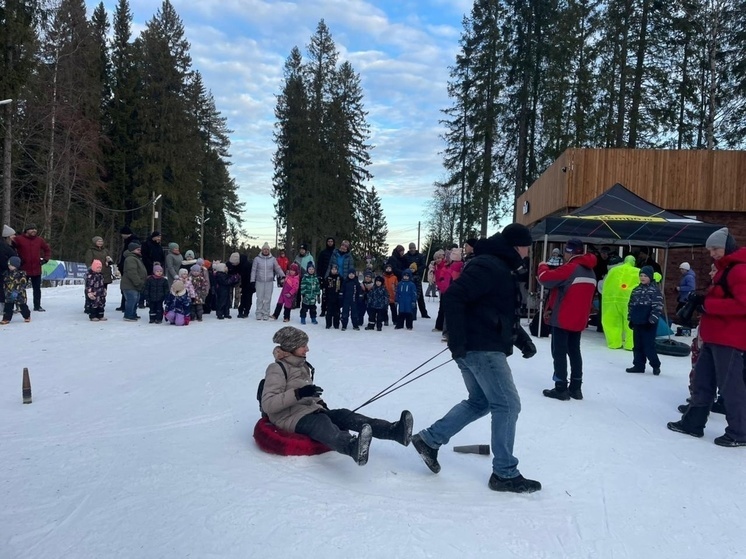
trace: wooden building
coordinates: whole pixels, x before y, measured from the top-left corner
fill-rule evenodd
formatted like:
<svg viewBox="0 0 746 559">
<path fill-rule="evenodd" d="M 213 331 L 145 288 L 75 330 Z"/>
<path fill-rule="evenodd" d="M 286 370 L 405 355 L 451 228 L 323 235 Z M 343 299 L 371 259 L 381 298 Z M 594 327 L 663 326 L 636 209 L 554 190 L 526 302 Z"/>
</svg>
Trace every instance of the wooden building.
<svg viewBox="0 0 746 559">
<path fill-rule="evenodd" d="M 701 220 L 727 226 L 739 245 L 746 245 L 746 151 L 694 150 L 614 149 L 569 148 L 516 200 L 516 221 L 530 227 L 548 216 L 566 214 L 586 204 L 616 183 L 620 183 L 639 196 L 665 209 Z M 670 308 L 675 306 L 675 290 L 679 276 L 678 267 L 681 262 L 689 262 L 696 273 L 698 287 L 705 287 L 709 281 L 708 273 L 711 261 L 705 248 L 670 249 L 665 273 L 666 297 Z M 659 249 L 656 258 L 663 266 L 663 253 Z"/>
</svg>

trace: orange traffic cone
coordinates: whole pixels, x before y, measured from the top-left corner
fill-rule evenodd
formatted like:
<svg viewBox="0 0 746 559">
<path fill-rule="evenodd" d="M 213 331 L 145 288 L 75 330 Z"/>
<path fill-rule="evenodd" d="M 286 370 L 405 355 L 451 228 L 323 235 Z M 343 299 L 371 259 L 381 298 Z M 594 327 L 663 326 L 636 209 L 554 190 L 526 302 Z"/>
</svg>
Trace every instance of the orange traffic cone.
<svg viewBox="0 0 746 559">
<path fill-rule="evenodd" d="M 23 404 L 28 404 L 32 403 L 32 397 L 30 381 L 29 375 L 28 368 L 24 368 L 23 371 L 22 392 L 23 400 Z"/>
</svg>

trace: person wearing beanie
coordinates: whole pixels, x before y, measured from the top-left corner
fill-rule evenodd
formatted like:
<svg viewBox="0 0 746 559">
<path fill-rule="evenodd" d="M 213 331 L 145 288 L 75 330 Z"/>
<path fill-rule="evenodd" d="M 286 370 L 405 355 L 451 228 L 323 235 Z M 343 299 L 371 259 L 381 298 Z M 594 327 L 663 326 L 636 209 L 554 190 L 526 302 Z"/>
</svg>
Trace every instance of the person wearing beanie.
<svg viewBox="0 0 746 559">
<path fill-rule="evenodd" d="M 235 252 L 230 255 L 227 267 L 228 274 L 240 279 L 233 291 L 233 307 L 238 309 L 237 317 L 241 319 L 248 318 L 252 305 L 252 298 L 255 291 L 252 284 L 251 279 L 252 260 L 245 254 Z"/>
<path fill-rule="evenodd" d="M 8 258 L 7 263 L 7 268 L 1 275 L 4 306 L 3 307 L 3 315 L 0 324 L 5 325 L 12 320 L 14 312 L 14 307 L 18 305 L 25 322 L 30 322 L 30 312 L 27 302 L 27 297 L 26 290 L 28 281 L 26 274 L 21 268 L 22 264 L 21 260 L 18 256 L 14 255 Z"/>
<path fill-rule="evenodd" d="M 208 275 L 200 264 L 196 263 L 191 266 L 187 277 L 184 281 L 187 292 L 190 298 L 190 318 L 199 322 L 203 321 L 204 305 L 210 290 L 210 284 Z"/>
<path fill-rule="evenodd" d="M 433 298 L 438 298 L 438 292 L 435 278 L 436 266 L 445 259 L 445 253 L 441 248 L 433 253 L 433 258 L 428 265 L 427 279 L 428 287 L 425 293 L 425 297 L 427 297 L 429 302 Z M 436 322 L 437 324 L 437 317 Z"/>
<path fill-rule="evenodd" d="M 130 227 L 125 225 L 119 231 L 122 244 L 122 248 L 119 259 L 117 263 L 117 268 L 121 277 L 124 272 L 124 265 L 127 254 L 129 253 L 128 246 L 130 242 L 140 242 L 138 237 L 133 232 Z M 120 281 L 121 298 L 120 305 L 114 310 L 125 312 L 126 301 L 121 282 Z"/>
<path fill-rule="evenodd" d="M 474 251 L 478 240 L 477 238 L 470 238 L 465 241 L 463 248 L 464 252 L 464 257 L 463 259 L 466 264 L 474 255 Z"/>
<path fill-rule="evenodd" d="M 538 282 L 550 291 L 544 317 L 551 326 L 554 388 L 543 390 L 544 396 L 564 401 L 571 399 L 580 400 L 584 397 L 581 388 L 583 380 L 583 363 L 580 345 L 581 335 L 587 326 L 597 283 L 594 270 L 597 260 L 593 253 L 583 253 L 584 245 L 580 239 L 569 239 L 564 250 L 565 263 L 556 269 L 551 269 L 547 263 L 541 262 L 538 267 Z M 568 387 L 568 356 L 570 363 L 571 372 Z"/>
<path fill-rule="evenodd" d="M 452 356 L 461 372 L 468 397 L 451 408 L 442 418 L 413 436 L 412 443 L 427 467 L 435 474 L 442 469 L 438 461 L 438 450 L 468 425 L 487 415 L 491 415 L 491 447 L 493 456 L 488 487 L 492 490 L 502 492 L 529 493 L 542 489 L 538 481 L 524 478 L 518 468 L 518 460 L 513 454 L 517 420 L 521 406 L 519 397 L 507 359 L 512 353 L 515 345 L 527 359 L 537 352 L 527 333 L 521 328 L 517 312 L 519 307 L 519 291 L 514 273 L 522 264 L 523 258 L 528 255 L 529 247 L 512 244 L 500 232 L 490 237 L 480 240 L 475 248 L 475 255 L 441 297 L 448 334 L 447 344 Z M 486 326 L 500 324 L 499 328 Z"/>
<path fill-rule="evenodd" d="M 105 286 L 107 286 L 113 282 L 114 278 L 112 267 L 114 262 L 109 251 L 105 248 L 102 236 L 93 236 L 92 243 L 86 251 L 84 255 L 84 262 L 87 268 L 91 268 L 93 261 L 97 260 L 102 264 L 102 268 L 101 272 Z"/>
<path fill-rule="evenodd" d="M 153 275 L 155 263 L 159 264 L 162 268 L 165 264 L 166 254 L 161 244 L 162 238 L 160 231 L 157 230 L 152 232 L 148 239 L 142 244 L 142 258 L 148 275 Z"/>
<path fill-rule="evenodd" d="M 327 237 L 324 248 L 321 249 L 315 262 L 316 266 L 316 272 L 323 286 L 324 280 L 328 275 L 330 262 L 336 247 L 335 244 L 335 239 L 332 237 Z M 325 290 L 322 289 L 321 305 L 320 310 L 320 317 L 325 317 L 326 313 L 326 305 Z"/>
<path fill-rule="evenodd" d="M 633 330 L 633 366 L 625 370 L 629 373 L 645 373 L 646 362 L 649 362 L 656 376 L 660 374 L 661 363 L 656 350 L 655 341 L 658 322 L 663 313 L 663 296 L 654 278 L 655 273 L 652 266 L 645 265 L 640 269 L 638 286 L 633 289 L 629 300 L 627 317 L 629 328 Z"/>
<path fill-rule="evenodd" d="M 289 267 L 273 314 L 271 317 L 272 321 L 278 319 L 281 312 L 283 312 L 283 322 L 290 322 L 290 315 L 296 299 L 296 295 L 300 287 L 300 269 L 297 263 L 293 262 Z"/>
<path fill-rule="evenodd" d="M 104 266 L 101 260 L 94 259 L 89 266 L 89 270 L 86 275 L 85 283 L 86 312 L 89 316 L 89 320 L 93 322 L 106 321 L 104 314 L 106 301 L 107 287 L 103 273 Z M 103 239 L 101 239 L 101 245 L 103 245 Z"/>
<path fill-rule="evenodd" d="M 342 278 L 341 311 L 341 330 L 345 332 L 349 320 L 352 324 L 353 330 L 359 330 L 363 319 L 359 312 L 359 302 L 363 297 L 362 288 L 357 276 L 357 272 L 353 269 L 348 270 L 347 277 Z"/>
<path fill-rule="evenodd" d="M 333 326 L 336 330 L 340 328 L 340 320 L 344 279 L 339 274 L 337 265 L 331 262 L 329 275 L 322 281 L 322 288 L 327 305 L 325 319 L 326 329 L 331 329 Z"/>
<path fill-rule="evenodd" d="M 300 285 L 301 303 L 300 318 L 301 324 L 306 324 L 306 317 L 310 312 L 311 324 L 318 324 L 317 319 L 317 303 L 321 295 L 321 282 L 316 274 L 316 270 L 313 261 L 308 263 L 306 271 L 301 280 Z"/>
<path fill-rule="evenodd" d="M 178 326 L 188 326 L 190 322 L 191 312 L 191 301 L 186 289 L 184 281 L 177 279 L 172 282 L 169 293 L 167 294 L 164 302 L 165 310 L 165 318 L 168 323 Z"/>
<path fill-rule="evenodd" d="M 239 274 L 230 274 L 227 264 L 219 262 L 213 264 L 214 276 L 214 282 L 213 282 L 215 294 L 215 305 L 216 315 L 218 320 L 231 319 L 232 317 L 230 313 L 231 307 L 231 295 L 233 290 L 240 280 Z"/>
<path fill-rule="evenodd" d="M 22 235 L 16 235 L 13 240 L 18 255 L 21 259 L 21 268 L 26 274 L 27 280 L 31 283 L 33 291 L 33 310 L 36 312 L 43 312 L 46 310 L 41 307 L 41 289 L 42 265 L 47 263 L 51 257 L 51 248 L 43 238 L 37 235 L 37 230 L 36 225 L 30 224 L 25 227 Z"/>
<path fill-rule="evenodd" d="M 746 248 L 739 248 L 726 227 L 715 232 L 707 239 L 706 246 L 716 269 L 711 285 L 705 293 L 692 292 L 688 299 L 701 313 L 698 334 L 702 341 L 692 380 L 690 404 L 679 421 L 667 423 L 670 430 L 701 438 L 718 389 L 725 403 L 725 417 L 727 424 L 724 434 L 714 440 L 715 444 L 726 447 L 746 447 L 746 383 L 744 379 L 744 353 L 746 346 Z"/>
<path fill-rule="evenodd" d="M 554 248 L 551 253 L 549 260 L 547 261 L 547 265 L 552 269 L 558 268 L 560 266 L 565 263 L 562 257 L 560 248 Z"/>
<path fill-rule="evenodd" d="M 403 329 L 406 325 L 407 330 L 412 330 L 414 317 L 417 305 L 417 289 L 412 279 L 413 275 L 410 268 L 405 268 L 402 273 L 402 279 L 397 285 L 396 298 L 396 302 L 398 306 L 397 313 L 397 322 L 395 326 L 395 330 Z"/>
<path fill-rule="evenodd" d="M 256 308 L 255 315 L 257 320 L 269 320 L 270 314 L 270 305 L 276 276 L 284 278 L 285 274 L 277 262 L 276 258 L 271 254 L 269 244 L 265 242 L 260 253 L 253 260 L 250 278 L 251 282 L 254 286 L 256 293 Z"/>
<path fill-rule="evenodd" d="M 391 440 L 407 447 L 412 439 L 413 415 L 407 410 L 402 411 L 399 420 L 394 422 L 371 418 L 347 409 L 330 409 L 321 398 L 324 389 L 314 384 L 316 372 L 305 359 L 309 350 L 307 333 L 291 326 L 286 326 L 275 333 L 272 339 L 276 346 L 273 351 L 274 361 L 267 367 L 264 380 L 260 385 L 261 410 L 272 424 L 283 431 L 305 435 L 341 454 L 349 456 L 360 466 L 367 464 L 371 438 Z M 357 436 L 352 435 L 349 431 L 358 432 Z"/>
<path fill-rule="evenodd" d="M 129 242 L 127 255 L 124 262 L 124 268 L 120 285 L 125 298 L 125 302 L 124 321 L 133 322 L 137 321 L 139 317 L 136 313 L 141 293 L 145 286 L 148 275 L 142 260 L 141 251 L 141 245 L 137 242 Z"/>
<path fill-rule="evenodd" d="M 0 240 L 0 278 L 8 268 L 8 259 L 18 254 L 12 244 L 16 234 L 15 230 L 4 224 L 3 229 L 3 237 L 1 242 Z M 4 294 L 4 289 L 0 287 L 0 307 L 4 306 L 5 301 Z"/>
<path fill-rule="evenodd" d="M 148 276 L 143 292 L 143 297 L 147 300 L 147 304 L 149 311 L 149 324 L 161 324 L 164 317 L 164 302 L 169 290 L 168 280 L 164 277 L 164 270 L 161 264 L 154 264 L 152 274 Z"/>
<path fill-rule="evenodd" d="M 388 301 L 389 297 L 384 283 L 384 279 L 381 275 L 374 278 L 374 285 L 368 295 L 367 303 L 368 323 L 365 330 L 371 330 L 375 329 L 380 332 L 382 328 L 384 321 L 387 317 Z"/>
<path fill-rule="evenodd" d="M 415 243 L 411 242 L 409 245 L 409 249 L 404 255 L 404 261 L 407 267 L 412 271 L 411 280 L 417 291 L 417 303 L 416 307 L 412 312 L 413 321 L 417 319 L 417 310 L 419 309 L 420 314 L 423 319 L 429 319 L 430 317 L 427 310 L 422 283 L 424 274 L 426 267 L 425 256 L 418 251 Z"/>
<path fill-rule="evenodd" d="M 294 259 L 294 263 L 298 264 L 300 272 L 299 277 L 301 282 L 306 273 L 309 264 L 314 264 L 314 268 L 316 268 L 312 254 L 308 250 L 308 246 L 302 243 L 299 247 L 299 251 Z M 301 298 L 302 298 L 300 287 L 296 295 L 296 300 L 294 304 L 294 308 L 299 308 L 302 304 Z"/>
<path fill-rule="evenodd" d="M 180 251 L 179 245 L 172 241 L 168 246 L 168 251 L 165 257 L 165 268 L 166 276 L 170 286 L 178 277 L 178 272 L 182 265 L 184 258 Z"/>
<path fill-rule="evenodd" d="M 677 302 L 676 313 L 687 304 L 689 295 L 696 290 L 696 275 L 688 262 L 682 262 L 679 267 L 679 271 L 681 275 L 679 283 L 675 288 L 677 292 Z"/>
</svg>

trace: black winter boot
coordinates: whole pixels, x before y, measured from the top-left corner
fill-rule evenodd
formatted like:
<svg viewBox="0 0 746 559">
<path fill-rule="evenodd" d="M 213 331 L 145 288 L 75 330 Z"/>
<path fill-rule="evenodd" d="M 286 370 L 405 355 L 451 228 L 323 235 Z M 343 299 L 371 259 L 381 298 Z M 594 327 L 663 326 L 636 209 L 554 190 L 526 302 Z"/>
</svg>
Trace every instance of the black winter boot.
<svg viewBox="0 0 746 559">
<path fill-rule="evenodd" d="M 367 464 L 369 453 L 369 448 L 372 438 L 372 430 L 370 425 L 364 424 L 360 430 L 359 434 L 351 440 L 346 453 L 354 459 L 358 465 L 362 466 Z"/>
<path fill-rule="evenodd" d="M 571 380 L 570 382 L 568 391 L 571 398 L 577 400 L 582 400 L 583 398 L 582 390 L 581 389 L 582 381 L 575 380 Z"/>
<path fill-rule="evenodd" d="M 552 389 L 547 389 L 543 390 L 543 395 L 546 397 L 564 401 L 570 400 L 570 395 L 568 390 L 566 386 L 557 385 Z"/>
<path fill-rule="evenodd" d="M 680 421 L 667 423 L 667 428 L 673 431 L 690 435 L 699 438 L 703 437 L 704 433 L 704 428 L 706 424 L 709 413 L 709 406 L 690 406 L 686 413 L 682 417 Z"/>
<path fill-rule="evenodd" d="M 734 440 L 729 434 L 725 434 L 721 436 L 714 439 L 714 443 L 719 446 L 728 447 L 746 447 L 746 441 L 740 441 Z"/>
<path fill-rule="evenodd" d="M 415 434 L 411 439 L 412 444 L 420 456 L 427 466 L 432 472 L 437 474 L 441 469 L 441 467 L 437 460 L 438 449 L 434 449 L 426 444 L 419 434 Z"/>
<path fill-rule="evenodd" d="M 625 369 L 627 373 L 645 373 L 645 367 L 642 367 L 634 366 Z"/>
<path fill-rule="evenodd" d="M 541 483 L 537 481 L 524 478 L 521 474 L 513 478 L 502 478 L 493 473 L 490 478 L 488 484 L 489 488 L 495 491 L 521 493 L 530 493 L 538 491 L 542 488 Z"/>
<path fill-rule="evenodd" d="M 395 422 L 389 422 L 385 420 L 377 419 L 370 419 L 369 423 L 372 429 L 373 437 L 379 439 L 396 441 L 404 446 L 408 446 L 412 438 L 413 418 L 411 412 L 404 410 L 401 414 L 399 421 Z"/>
</svg>

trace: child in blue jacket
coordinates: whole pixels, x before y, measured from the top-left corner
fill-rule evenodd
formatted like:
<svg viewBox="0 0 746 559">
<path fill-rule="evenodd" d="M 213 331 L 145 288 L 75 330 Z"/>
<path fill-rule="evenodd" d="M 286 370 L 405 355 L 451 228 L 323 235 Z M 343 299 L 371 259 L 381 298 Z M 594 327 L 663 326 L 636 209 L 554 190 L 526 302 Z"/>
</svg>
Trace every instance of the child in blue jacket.
<svg viewBox="0 0 746 559">
<path fill-rule="evenodd" d="M 412 271 L 406 268 L 402 273 L 402 281 L 397 284 L 396 301 L 398 305 L 398 320 L 395 329 L 402 329 L 406 323 L 407 330 L 412 330 L 415 305 L 417 304 L 417 288 L 412 279 Z"/>
</svg>

